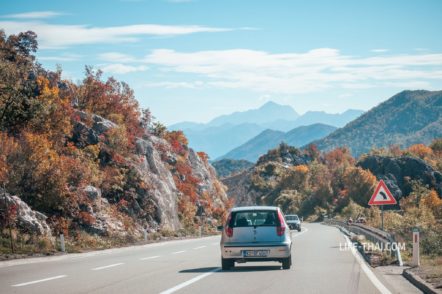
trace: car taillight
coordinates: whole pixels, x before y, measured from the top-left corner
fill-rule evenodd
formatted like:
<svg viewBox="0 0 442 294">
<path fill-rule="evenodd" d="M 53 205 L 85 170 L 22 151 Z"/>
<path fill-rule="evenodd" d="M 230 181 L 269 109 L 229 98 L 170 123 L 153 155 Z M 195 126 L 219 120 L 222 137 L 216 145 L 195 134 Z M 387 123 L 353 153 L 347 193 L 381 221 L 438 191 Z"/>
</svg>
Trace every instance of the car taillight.
<svg viewBox="0 0 442 294">
<path fill-rule="evenodd" d="M 230 213 L 226 223 L 225 228 L 225 232 L 228 237 L 232 237 L 233 235 L 233 228 L 229 227 L 232 215 Z"/>
<path fill-rule="evenodd" d="M 280 236 L 284 235 L 286 227 L 285 228 L 284 217 L 283 218 L 282 214 L 279 210 L 278 212 L 279 224 L 276 228 L 277 235 Z"/>
<path fill-rule="evenodd" d="M 226 227 L 225 231 L 227 236 L 230 237 L 234 236 L 233 235 L 233 228 L 227 227 Z"/>
</svg>

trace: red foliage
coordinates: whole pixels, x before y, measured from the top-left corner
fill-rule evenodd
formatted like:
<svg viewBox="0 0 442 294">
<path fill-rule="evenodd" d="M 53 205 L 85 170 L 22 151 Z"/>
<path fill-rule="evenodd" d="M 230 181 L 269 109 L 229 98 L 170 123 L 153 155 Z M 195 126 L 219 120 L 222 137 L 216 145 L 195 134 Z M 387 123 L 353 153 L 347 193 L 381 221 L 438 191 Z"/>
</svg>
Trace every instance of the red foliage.
<svg viewBox="0 0 442 294">
<path fill-rule="evenodd" d="M 197 154 L 207 165 L 209 158 L 209 157 L 207 153 L 203 152 L 197 152 Z"/>
<path fill-rule="evenodd" d="M 83 211 L 79 213 L 79 219 L 80 223 L 86 224 L 87 225 L 91 225 L 95 223 L 96 221 L 95 217 L 89 213 Z"/>
</svg>

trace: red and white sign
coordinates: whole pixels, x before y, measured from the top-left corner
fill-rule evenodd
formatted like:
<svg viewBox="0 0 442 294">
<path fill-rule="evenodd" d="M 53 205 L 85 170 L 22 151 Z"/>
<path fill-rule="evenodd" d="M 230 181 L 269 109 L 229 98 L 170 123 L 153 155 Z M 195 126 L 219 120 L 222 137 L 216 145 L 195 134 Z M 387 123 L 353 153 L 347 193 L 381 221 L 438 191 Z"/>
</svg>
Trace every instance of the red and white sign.
<svg viewBox="0 0 442 294">
<path fill-rule="evenodd" d="M 374 193 L 368 203 L 370 205 L 388 205 L 397 204 L 397 202 L 387 187 L 383 180 L 380 180 L 380 181 Z"/>
</svg>

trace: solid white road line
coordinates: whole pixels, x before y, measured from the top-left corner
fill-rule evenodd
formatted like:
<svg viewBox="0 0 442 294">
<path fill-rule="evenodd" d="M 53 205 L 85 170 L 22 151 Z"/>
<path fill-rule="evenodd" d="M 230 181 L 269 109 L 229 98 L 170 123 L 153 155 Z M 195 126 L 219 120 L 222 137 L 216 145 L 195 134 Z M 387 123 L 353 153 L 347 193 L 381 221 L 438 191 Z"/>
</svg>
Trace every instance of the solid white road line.
<svg viewBox="0 0 442 294">
<path fill-rule="evenodd" d="M 221 268 L 217 268 L 208 272 L 195 277 L 187 281 L 177 285 L 171 288 L 160 293 L 161 294 L 170 294 L 175 292 L 198 281 L 212 274 L 221 270 Z"/>
<path fill-rule="evenodd" d="M 66 275 L 58 275 L 60 276 L 56 276 L 43 279 L 39 280 L 32 281 L 18 284 L 12 285 L 12 287 L 20 287 L 33 284 L 44 282 L 48 281 L 63 278 L 68 276 Z"/>
<path fill-rule="evenodd" d="M 148 260 L 158 258 L 161 256 L 151 256 L 149 257 L 142 258 L 139 260 Z"/>
<path fill-rule="evenodd" d="M 193 248 L 195 250 L 201 249 L 207 247 L 205 246 L 201 246 Z"/>
<path fill-rule="evenodd" d="M 91 269 L 92 270 L 96 271 L 110 268 L 122 265 L 125 263 L 115 263 L 117 264 L 113 264 L 99 267 Z"/>
<path fill-rule="evenodd" d="M 348 237 L 344 235 L 345 238 L 349 248 L 352 253 L 360 265 L 362 269 L 369 279 L 373 284 L 381 293 L 386 294 L 391 294 L 391 293 L 379 280 L 376 276 L 370 269 L 354 247 L 352 242 L 350 241 Z"/>
<path fill-rule="evenodd" d="M 184 251 L 178 251 L 176 252 L 171 253 L 173 254 L 178 254 L 186 252 Z"/>
</svg>

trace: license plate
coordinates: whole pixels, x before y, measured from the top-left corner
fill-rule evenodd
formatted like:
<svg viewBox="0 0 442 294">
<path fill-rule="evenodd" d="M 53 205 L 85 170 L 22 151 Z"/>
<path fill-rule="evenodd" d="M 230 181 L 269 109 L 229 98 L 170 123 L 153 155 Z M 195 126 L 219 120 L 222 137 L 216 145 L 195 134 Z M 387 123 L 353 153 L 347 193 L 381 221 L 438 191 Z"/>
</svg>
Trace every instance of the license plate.
<svg viewBox="0 0 442 294">
<path fill-rule="evenodd" d="M 244 250 L 243 252 L 243 256 L 246 257 L 267 257 L 269 253 L 269 250 Z"/>
</svg>

